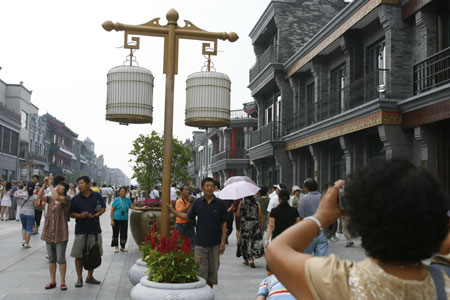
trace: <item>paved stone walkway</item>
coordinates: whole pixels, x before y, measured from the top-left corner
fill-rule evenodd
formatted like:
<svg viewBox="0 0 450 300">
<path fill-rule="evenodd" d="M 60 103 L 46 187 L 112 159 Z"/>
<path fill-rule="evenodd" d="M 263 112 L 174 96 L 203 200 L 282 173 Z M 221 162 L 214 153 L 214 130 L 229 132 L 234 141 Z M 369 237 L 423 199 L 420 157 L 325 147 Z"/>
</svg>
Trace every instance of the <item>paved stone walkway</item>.
<svg viewBox="0 0 450 300">
<path fill-rule="evenodd" d="M 0 222 L 0 299 L 38 300 L 43 299 L 129 299 L 129 294 L 133 286 L 128 280 L 127 274 L 128 270 L 139 257 L 138 249 L 129 232 L 128 253 L 114 253 L 113 248 L 109 247 L 113 230 L 109 224 L 109 207 L 106 212 L 101 218 L 104 246 L 104 253 L 102 265 L 94 273 L 94 277 L 102 281 L 102 285 L 92 285 L 86 284 L 81 288 L 75 288 L 76 276 L 74 261 L 70 256 L 75 222 L 71 220 L 69 224 L 70 232 L 70 239 L 67 250 L 67 269 L 66 282 L 68 287 L 68 291 L 60 291 L 59 288 L 45 291 L 44 287 L 49 281 L 48 262 L 45 257 L 46 253 L 45 244 L 38 235 L 33 236 L 30 243 L 32 248 L 24 250 L 21 246 L 21 227 L 20 222 L 12 221 Z M 219 285 L 214 287 L 215 299 L 220 300 L 256 299 L 256 294 L 260 281 L 266 277 L 264 258 L 256 260 L 256 268 L 252 269 L 242 264 L 242 259 L 235 256 L 236 250 L 236 238 L 234 231 L 230 237 L 230 243 L 221 259 L 219 275 Z M 345 241 L 330 243 L 330 252 L 335 253 L 341 258 L 359 261 L 366 258 L 358 240 L 355 247 L 344 248 Z M 59 287 L 59 276 L 57 272 L 57 282 Z M 83 275 L 86 276 L 86 270 Z"/>
</svg>

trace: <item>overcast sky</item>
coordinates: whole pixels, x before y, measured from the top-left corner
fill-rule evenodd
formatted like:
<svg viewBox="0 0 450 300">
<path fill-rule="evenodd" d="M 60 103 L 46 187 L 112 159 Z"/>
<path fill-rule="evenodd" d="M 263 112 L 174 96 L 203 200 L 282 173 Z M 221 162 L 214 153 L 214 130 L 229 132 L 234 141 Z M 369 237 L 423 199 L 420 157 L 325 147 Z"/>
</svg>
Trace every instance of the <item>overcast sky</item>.
<svg viewBox="0 0 450 300">
<path fill-rule="evenodd" d="M 106 91 L 106 74 L 114 66 L 122 65 L 129 51 L 123 48 L 123 32 L 107 32 L 100 25 L 107 20 L 134 25 L 142 24 L 160 16 L 162 25 L 166 24 L 166 13 L 171 8 L 175 8 L 180 16 L 178 24 L 184 26 L 183 20 L 188 20 L 201 29 L 218 32 L 236 32 L 240 38 L 234 43 L 219 40 L 218 47 L 220 52 L 213 60 L 217 71 L 225 73 L 231 78 L 231 109 L 241 109 L 243 103 L 252 100 L 248 88 L 249 68 L 256 62 L 249 34 L 270 1 L 266 0 L 171 0 L 160 1 L 150 0 L 145 1 L 85 0 L 72 1 L 0 0 L 0 67 L 0 79 L 9 84 L 17 84 L 22 80 L 27 89 L 32 90 L 32 103 L 38 107 L 40 116 L 48 112 L 63 122 L 83 140 L 88 137 L 95 142 L 95 151 L 97 155 L 103 154 L 108 167 L 122 169 L 131 179 L 132 171 L 129 154 L 133 140 L 140 134 L 149 134 L 153 129 L 161 133 L 163 128 L 165 76 L 162 72 L 163 48 L 163 38 L 141 37 L 141 47 L 135 53 L 139 66 L 150 69 L 155 76 L 153 124 L 123 126 L 105 119 Z M 175 83 L 174 135 L 184 141 L 198 128 L 184 126 L 185 92 L 186 78 L 192 73 L 200 71 L 205 61 L 201 53 L 201 41 L 185 41 L 180 42 L 179 70 Z"/>
</svg>

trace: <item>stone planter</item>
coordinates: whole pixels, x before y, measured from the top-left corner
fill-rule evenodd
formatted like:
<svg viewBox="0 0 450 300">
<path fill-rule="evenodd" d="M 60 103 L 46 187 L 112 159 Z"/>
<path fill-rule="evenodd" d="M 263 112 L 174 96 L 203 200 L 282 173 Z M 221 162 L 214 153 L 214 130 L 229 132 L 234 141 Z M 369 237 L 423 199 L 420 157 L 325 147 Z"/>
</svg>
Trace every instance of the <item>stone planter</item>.
<svg viewBox="0 0 450 300">
<path fill-rule="evenodd" d="M 141 259 L 143 258 L 139 258 L 133 266 L 129 269 L 128 274 L 129 281 L 134 285 L 138 284 L 139 283 L 141 278 L 142 278 L 149 275 L 147 271 L 148 269 L 146 263 Z"/>
<path fill-rule="evenodd" d="M 132 300 L 142 300 L 146 299 L 161 300 L 214 300 L 214 294 L 211 288 L 206 283 L 204 279 L 199 277 L 199 281 L 191 283 L 159 283 L 148 281 L 146 276 L 139 281 L 141 282 L 131 289 L 130 298 Z"/>
<path fill-rule="evenodd" d="M 160 225 L 161 211 L 161 207 L 155 207 L 153 208 L 148 208 L 145 210 L 132 210 L 130 216 L 130 229 L 133 237 L 138 247 L 143 244 L 144 244 L 146 235 L 149 229 L 156 223 L 159 231 Z M 175 223 L 175 216 L 170 215 L 170 223 L 172 227 Z"/>
</svg>

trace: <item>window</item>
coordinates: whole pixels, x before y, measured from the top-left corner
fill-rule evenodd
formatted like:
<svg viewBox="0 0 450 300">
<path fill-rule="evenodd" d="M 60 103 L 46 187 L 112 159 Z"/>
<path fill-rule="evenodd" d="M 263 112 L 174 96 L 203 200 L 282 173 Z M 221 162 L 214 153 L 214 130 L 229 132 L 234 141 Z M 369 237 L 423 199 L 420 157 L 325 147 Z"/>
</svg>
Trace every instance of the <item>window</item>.
<svg viewBox="0 0 450 300">
<path fill-rule="evenodd" d="M 6 169 L 2 169 L 2 171 L 1 178 L 6 181 L 8 180 L 8 170 Z"/>
<path fill-rule="evenodd" d="M 335 115 L 345 110 L 344 98 L 345 84 L 346 65 L 343 64 L 338 67 L 334 69 L 330 72 L 330 101 L 328 110 L 329 116 Z"/>
<path fill-rule="evenodd" d="M 438 51 L 440 51 L 450 47 L 450 3 L 446 0 L 439 0 L 437 6 L 438 4 L 437 28 L 438 26 Z"/>
<path fill-rule="evenodd" d="M 21 127 L 25 129 L 29 128 L 28 127 L 28 114 L 24 111 L 22 109 L 21 114 Z"/>
<path fill-rule="evenodd" d="M 380 139 L 378 133 L 372 133 L 374 134 L 367 135 L 366 140 L 367 138 L 367 161 L 369 162 L 379 160 L 385 160 L 385 150 L 383 144 Z"/>
<path fill-rule="evenodd" d="M 15 156 L 19 155 L 18 154 L 19 146 L 19 133 L 12 131 L 11 134 L 11 154 Z"/>
<path fill-rule="evenodd" d="M 314 162 L 313 157 L 309 154 L 307 154 L 306 157 L 306 178 L 314 178 Z"/>
<path fill-rule="evenodd" d="M 3 134 L 3 126 L 0 126 L 0 152 L 2 152 L 2 148 Z"/>
<path fill-rule="evenodd" d="M 316 107 L 316 102 L 314 98 L 314 90 L 315 86 L 314 83 L 312 83 L 306 86 L 306 95 L 307 115 L 307 126 L 313 124 L 315 120 Z"/>
<path fill-rule="evenodd" d="M 335 143 L 331 145 L 330 150 L 330 164 L 331 168 L 330 173 L 330 182 L 334 182 L 339 179 L 344 179 L 345 177 L 345 165 L 344 154 L 342 149 L 340 145 L 340 143 Z"/>
<path fill-rule="evenodd" d="M 278 95 L 276 100 L 275 105 L 274 120 L 277 121 L 281 121 L 281 97 L 282 96 Z"/>
<path fill-rule="evenodd" d="M 2 151 L 4 153 L 10 154 L 10 150 L 11 136 L 11 130 L 7 128 L 4 128 L 4 131 Z"/>
<path fill-rule="evenodd" d="M 15 170 L 11 170 L 9 174 L 9 181 L 16 180 L 16 174 Z"/>
<path fill-rule="evenodd" d="M 385 42 L 386 41 L 382 40 L 377 42 L 368 48 L 366 54 L 366 74 L 365 78 L 366 96 L 369 100 L 378 97 L 378 87 L 382 85 L 386 86 L 387 67 L 386 58 L 386 51 Z"/>
<path fill-rule="evenodd" d="M 265 122 L 264 124 L 266 125 L 272 122 L 273 118 L 273 105 L 272 105 L 266 109 L 265 112 Z"/>
</svg>

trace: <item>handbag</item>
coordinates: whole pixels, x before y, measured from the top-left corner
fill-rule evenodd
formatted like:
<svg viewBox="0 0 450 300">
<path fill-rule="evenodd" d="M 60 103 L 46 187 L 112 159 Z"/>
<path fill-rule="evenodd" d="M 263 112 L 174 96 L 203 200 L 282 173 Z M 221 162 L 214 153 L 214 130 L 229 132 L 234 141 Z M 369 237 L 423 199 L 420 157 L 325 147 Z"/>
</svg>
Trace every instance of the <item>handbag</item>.
<svg viewBox="0 0 450 300">
<path fill-rule="evenodd" d="M 102 261 L 101 258 L 100 247 L 98 243 L 98 236 L 99 235 L 95 234 L 95 242 L 93 246 L 89 249 L 88 250 L 87 244 L 88 236 L 86 233 L 85 238 L 85 246 L 83 250 L 83 256 L 82 260 L 83 262 L 83 266 L 85 270 L 92 270 L 100 266 Z"/>
</svg>

